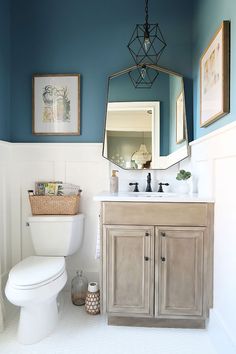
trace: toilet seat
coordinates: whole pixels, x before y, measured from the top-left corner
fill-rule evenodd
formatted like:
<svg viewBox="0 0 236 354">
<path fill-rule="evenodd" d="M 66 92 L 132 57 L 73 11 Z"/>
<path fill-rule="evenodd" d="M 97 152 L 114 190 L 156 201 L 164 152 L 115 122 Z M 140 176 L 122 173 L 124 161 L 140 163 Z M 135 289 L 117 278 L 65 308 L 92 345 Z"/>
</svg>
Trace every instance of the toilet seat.
<svg viewBox="0 0 236 354">
<path fill-rule="evenodd" d="M 64 257 L 52 257 L 36 256 L 32 256 L 25 259 L 12 268 L 9 274 L 9 281 L 12 287 L 16 289 L 20 289 L 24 290 L 37 288 L 47 284 L 55 280 L 62 275 L 65 270 L 65 261 Z"/>
</svg>

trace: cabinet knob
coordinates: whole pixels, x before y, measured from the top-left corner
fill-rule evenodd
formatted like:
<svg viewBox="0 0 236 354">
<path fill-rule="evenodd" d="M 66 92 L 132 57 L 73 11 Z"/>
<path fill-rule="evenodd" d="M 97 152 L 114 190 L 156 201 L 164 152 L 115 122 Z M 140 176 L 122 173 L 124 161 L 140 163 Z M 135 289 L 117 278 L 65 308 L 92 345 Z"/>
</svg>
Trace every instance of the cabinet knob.
<svg viewBox="0 0 236 354">
<path fill-rule="evenodd" d="M 164 262 L 165 262 L 166 258 L 165 257 L 161 257 L 161 261 Z"/>
<path fill-rule="evenodd" d="M 145 236 L 150 236 L 149 232 L 145 232 Z"/>
<path fill-rule="evenodd" d="M 146 261 L 150 260 L 149 259 L 149 257 L 145 256 L 144 259 Z"/>
<path fill-rule="evenodd" d="M 166 236 L 166 233 L 165 232 L 161 232 L 161 236 L 164 237 Z"/>
</svg>

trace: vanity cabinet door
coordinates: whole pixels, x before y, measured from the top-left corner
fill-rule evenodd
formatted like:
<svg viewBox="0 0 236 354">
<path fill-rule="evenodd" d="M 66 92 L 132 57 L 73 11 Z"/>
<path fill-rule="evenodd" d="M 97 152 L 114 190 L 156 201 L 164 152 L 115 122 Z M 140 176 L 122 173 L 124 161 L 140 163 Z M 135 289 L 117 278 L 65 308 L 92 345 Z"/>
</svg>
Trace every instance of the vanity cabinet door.
<svg viewBox="0 0 236 354">
<path fill-rule="evenodd" d="M 107 272 L 106 276 L 107 290 L 107 312 L 128 316 L 130 313 L 133 316 L 142 314 L 142 316 L 153 316 L 153 304 L 154 262 L 154 249 L 153 244 L 154 232 L 154 228 L 142 226 L 137 227 L 133 226 L 104 226 L 106 240 L 107 256 Z"/>
<path fill-rule="evenodd" d="M 202 316 L 203 312 L 203 279 L 204 257 L 203 244 L 204 246 L 204 234 L 205 228 L 195 227 L 170 227 L 166 228 L 157 228 L 156 257 L 156 274 L 159 278 L 156 282 L 156 306 L 155 315 L 160 317 L 187 316 Z"/>
</svg>

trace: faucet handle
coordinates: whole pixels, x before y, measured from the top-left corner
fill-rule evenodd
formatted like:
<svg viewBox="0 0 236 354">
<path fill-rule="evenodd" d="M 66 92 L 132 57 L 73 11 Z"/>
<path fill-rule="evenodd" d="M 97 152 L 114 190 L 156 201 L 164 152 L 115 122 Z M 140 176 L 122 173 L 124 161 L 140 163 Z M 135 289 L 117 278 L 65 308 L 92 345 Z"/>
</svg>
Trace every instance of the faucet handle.
<svg viewBox="0 0 236 354">
<path fill-rule="evenodd" d="M 135 187 L 133 191 L 134 192 L 139 192 L 138 185 L 140 183 L 136 182 L 132 183 L 132 182 L 128 184 L 131 186 L 133 186 L 134 184 Z"/>
<path fill-rule="evenodd" d="M 169 186 L 169 183 L 161 183 L 163 182 L 159 183 L 159 187 L 158 192 L 164 192 L 162 186 L 164 185 L 165 186 Z"/>
</svg>

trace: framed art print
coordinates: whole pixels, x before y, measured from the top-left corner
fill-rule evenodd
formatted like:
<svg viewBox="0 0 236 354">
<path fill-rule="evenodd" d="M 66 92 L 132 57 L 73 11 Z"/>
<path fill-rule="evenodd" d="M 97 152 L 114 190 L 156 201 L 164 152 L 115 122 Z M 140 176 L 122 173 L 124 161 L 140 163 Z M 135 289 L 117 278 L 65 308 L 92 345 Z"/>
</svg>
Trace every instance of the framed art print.
<svg viewBox="0 0 236 354">
<path fill-rule="evenodd" d="M 184 120 L 185 122 L 184 115 L 184 95 L 182 91 L 177 98 L 176 103 L 176 143 L 178 144 L 182 143 L 185 139 L 185 127 Z"/>
<path fill-rule="evenodd" d="M 50 135 L 80 135 L 80 74 L 50 74 L 46 75 L 33 75 L 33 134 Z"/>
<path fill-rule="evenodd" d="M 202 127 L 207 126 L 229 112 L 229 21 L 223 21 L 201 58 L 200 61 L 200 126 Z"/>
</svg>

